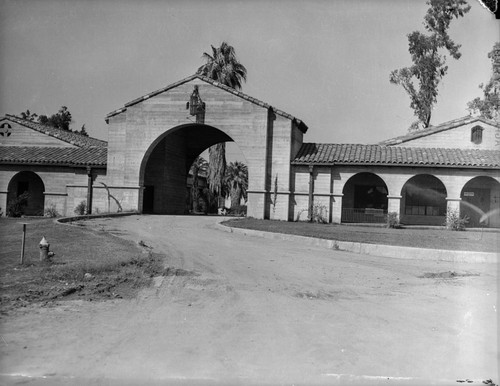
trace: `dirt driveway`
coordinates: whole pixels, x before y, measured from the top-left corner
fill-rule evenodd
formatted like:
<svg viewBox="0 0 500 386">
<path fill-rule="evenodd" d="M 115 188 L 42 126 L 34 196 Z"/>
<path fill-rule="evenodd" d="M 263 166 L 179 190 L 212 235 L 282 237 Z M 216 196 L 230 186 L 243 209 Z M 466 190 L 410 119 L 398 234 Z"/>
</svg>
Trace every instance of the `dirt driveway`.
<svg viewBox="0 0 500 386">
<path fill-rule="evenodd" d="M 360 255 L 302 245 L 297 242 L 264 239 L 223 232 L 215 228 L 215 217 L 132 216 L 122 218 L 93 220 L 86 224 L 137 242 L 141 240 L 166 256 L 165 265 L 183 269 L 177 275 L 156 279 L 154 287 L 144 290 L 137 299 L 101 302 L 67 301 L 48 307 L 34 307 L 16 312 L 1 320 L 1 381 L 5 383 L 130 385 L 139 384 L 408 384 L 428 383 L 457 384 L 456 380 L 471 379 L 474 383 L 491 378 L 498 383 L 497 308 L 497 265 L 403 260 Z M 447 275 L 451 270 L 459 276 Z"/>
</svg>

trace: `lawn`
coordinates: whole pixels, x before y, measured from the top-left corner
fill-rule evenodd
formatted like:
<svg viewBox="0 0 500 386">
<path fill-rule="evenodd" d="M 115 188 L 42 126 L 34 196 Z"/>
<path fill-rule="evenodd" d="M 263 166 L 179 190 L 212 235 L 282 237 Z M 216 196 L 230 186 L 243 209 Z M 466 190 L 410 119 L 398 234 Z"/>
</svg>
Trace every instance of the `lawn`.
<svg viewBox="0 0 500 386">
<path fill-rule="evenodd" d="M 358 226 L 301 222 L 291 222 L 267 220 L 260 220 L 249 218 L 242 219 L 232 219 L 222 223 L 231 227 L 258 230 L 270 232 L 289 234 L 327 239 L 331 240 L 393 245 L 423 248 L 491 252 L 499 252 L 500 238 L 500 231 L 452 231 L 444 229 L 417 229 L 413 228 L 399 229 L 393 229 L 371 226 Z"/>
<path fill-rule="evenodd" d="M 77 226 L 58 224 L 52 219 L 22 218 L 0 218 L 0 304 L 2 312 L 34 302 L 43 302 L 59 299 L 80 299 L 93 300 L 134 296 L 138 289 L 150 283 L 152 276 L 160 275 L 164 272 L 162 256 L 150 253 L 147 247 L 123 240 L 104 232 L 88 230 Z M 48 262 L 39 262 L 39 243 L 43 236 L 47 239 L 55 256 Z M 27 223 L 24 265 L 20 264 L 22 233 L 22 223 Z"/>
</svg>

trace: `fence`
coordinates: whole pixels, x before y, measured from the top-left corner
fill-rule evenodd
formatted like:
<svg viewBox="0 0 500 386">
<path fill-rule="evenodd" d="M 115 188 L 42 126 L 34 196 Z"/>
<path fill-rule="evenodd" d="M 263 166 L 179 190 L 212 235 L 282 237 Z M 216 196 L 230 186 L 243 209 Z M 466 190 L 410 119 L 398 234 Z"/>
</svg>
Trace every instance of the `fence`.
<svg viewBox="0 0 500 386">
<path fill-rule="evenodd" d="M 382 209 L 366 208 L 342 208 L 342 216 L 341 221 L 347 223 L 385 223 L 387 215 L 387 210 Z"/>
</svg>

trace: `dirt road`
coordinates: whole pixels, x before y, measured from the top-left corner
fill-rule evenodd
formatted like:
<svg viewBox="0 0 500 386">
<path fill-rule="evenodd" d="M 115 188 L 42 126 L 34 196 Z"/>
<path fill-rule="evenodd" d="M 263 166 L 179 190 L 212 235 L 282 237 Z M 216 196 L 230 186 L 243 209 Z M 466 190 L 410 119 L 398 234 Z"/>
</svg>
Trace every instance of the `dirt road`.
<svg viewBox="0 0 500 386">
<path fill-rule="evenodd" d="M 155 279 L 155 287 L 142 291 L 138 299 L 101 302 L 69 301 L 17 312 L 2 320 L 1 359 L 1 381 L 9 383 L 25 380 L 39 384 L 338 384 L 350 382 L 368 384 L 418 384 L 429 381 L 456 384 L 456 380 L 498 380 L 497 311 L 497 265 L 403 260 L 359 255 L 276 240 L 269 240 L 222 232 L 216 229 L 214 217 L 132 216 L 122 218 L 93 220 L 87 224 L 135 241 L 141 240 L 158 252 L 167 254 L 165 265 L 182 269 L 178 275 Z M 421 278 L 424 274 L 451 271 L 463 275 L 450 278 Z"/>
</svg>

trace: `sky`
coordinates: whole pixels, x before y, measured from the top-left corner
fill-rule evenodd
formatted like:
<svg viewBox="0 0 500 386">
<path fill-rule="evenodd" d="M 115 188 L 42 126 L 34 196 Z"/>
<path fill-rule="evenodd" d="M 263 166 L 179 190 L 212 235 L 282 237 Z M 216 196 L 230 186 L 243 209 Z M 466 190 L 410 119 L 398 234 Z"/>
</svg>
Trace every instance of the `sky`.
<svg viewBox="0 0 500 386">
<path fill-rule="evenodd" d="M 238 59 L 247 69 L 248 75 L 243 92 L 283 110 L 304 121 L 309 127 L 303 142 L 342 143 L 374 143 L 406 133 L 414 118 L 409 98 L 402 88 L 388 82 L 391 70 L 411 65 L 407 35 L 416 30 L 424 32 L 422 21 L 428 6 L 424 0 L 265 0 L 243 1 L 215 0 L 123 0 L 0 0 L 0 114 L 19 114 L 27 109 L 38 114 L 52 115 L 64 104 L 73 115 L 72 129 L 80 129 L 83 123 L 91 136 L 107 140 L 106 114 L 134 99 L 191 75 L 203 64 L 202 54 L 225 40 L 235 48 Z M 491 63 L 487 56 L 496 41 L 500 41 L 500 22 L 475 0 L 468 0 L 473 9 L 463 18 L 454 20 L 450 32 L 452 39 L 463 46 L 461 60 L 448 59 L 448 73 L 439 85 L 439 96 L 430 122 L 434 125 L 468 115 L 467 102 L 482 94 L 477 85 L 487 82 L 491 75 Z"/>
</svg>

